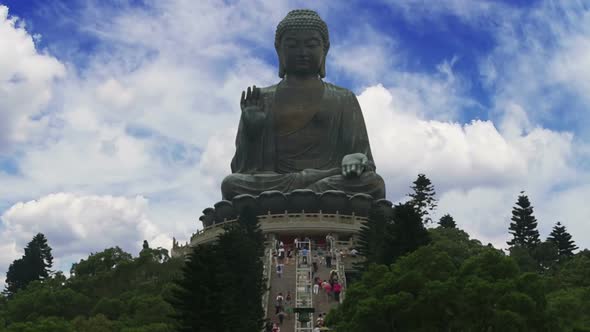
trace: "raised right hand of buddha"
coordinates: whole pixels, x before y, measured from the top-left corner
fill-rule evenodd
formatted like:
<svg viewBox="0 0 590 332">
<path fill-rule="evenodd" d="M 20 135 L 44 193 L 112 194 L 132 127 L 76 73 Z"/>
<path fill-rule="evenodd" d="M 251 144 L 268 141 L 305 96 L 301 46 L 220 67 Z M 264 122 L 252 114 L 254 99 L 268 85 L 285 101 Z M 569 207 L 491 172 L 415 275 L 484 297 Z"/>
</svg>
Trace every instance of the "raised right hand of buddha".
<svg viewBox="0 0 590 332">
<path fill-rule="evenodd" d="M 262 101 L 260 89 L 255 86 L 251 87 L 253 88 L 248 87 L 247 90 L 242 92 L 240 105 L 248 131 L 251 133 L 255 133 L 262 129 L 266 115 L 262 106 Z"/>
</svg>

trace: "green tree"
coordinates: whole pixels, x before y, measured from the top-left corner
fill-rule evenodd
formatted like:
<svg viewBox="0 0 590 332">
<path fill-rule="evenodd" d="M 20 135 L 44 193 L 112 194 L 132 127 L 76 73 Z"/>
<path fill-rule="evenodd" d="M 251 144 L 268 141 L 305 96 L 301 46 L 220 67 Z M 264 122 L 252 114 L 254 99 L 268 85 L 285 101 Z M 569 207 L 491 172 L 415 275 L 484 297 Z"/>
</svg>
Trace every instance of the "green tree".
<svg viewBox="0 0 590 332">
<path fill-rule="evenodd" d="M 514 238 L 506 243 L 511 246 L 520 246 L 528 249 L 532 249 L 540 243 L 539 234 L 537 227 L 537 221 L 533 214 L 533 208 L 527 196 L 522 192 L 519 196 L 515 207 L 513 207 L 511 221 L 509 228 L 509 232 Z"/>
<path fill-rule="evenodd" d="M 42 282 L 38 281 L 32 282 L 24 289 L 15 294 L 7 303 L 6 308 L 6 317 L 8 321 L 12 323 L 33 321 L 45 317 L 60 317 L 67 320 L 71 320 L 77 316 L 85 314 L 90 311 L 92 300 L 88 297 L 65 286 L 65 277 L 61 274 L 57 274 L 53 278 L 47 279 Z"/>
<path fill-rule="evenodd" d="M 430 236 L 423 223 L 420 212 L 413 206 L 407 203 L 395 205 L 393 209 L 393 223 L 391 226 L 391 235 L 392 241 L 391 245 L 392 249 L 391 256 L 391 260 L 384 262 L 387 265 L 391 264 L 398 258 L 412 252 L 420 247 L 430 243 Z"/>
<path fill-rule="evenodd" d="M 142 249 L 139 254 L 140 258 L 151 260 L 161 263 L 168 261 L 170 257 L 167 249 L 160 247 L 154 249 L 150 248 L 148 241 L 144 240 L 143 242 Z"/>
<path fill-rule="evenodd" d="M 424 226 L 419 212 L 409 203 L 394 205 L 392 219 L 387 219 L 379 209 L 372 210 L 368 221 L 363 224 L 359 238 L 360 255 L 364 256 L 365 260 L 359 265 L 363 270 L 371 264 L 383 264 L 388 265 L 394 262 L 400 257 L 409 253 L 421 246 L 427 244 L 430 240 L 428 232 Z"/>
<path fill-rule="evenodd" d="M 444 214 L 440 219 L 438 223 L 440 227 L 447 228 L 456 228 L 456 224 L 454 218 L 449 214 Z"/>
<path fill-rule="evenodd" d="M 539 270 L 537 259 L 533 254 L 533 251 L 527 248 L 519 246 L 514 246 L 509 248 L 510 256 L 517 264 L 522 272 L 535 272 Z"/>
<path fill-rule="evenodd" d="M 578 248 L 573 240 L 571 235 L 566 231 L 566 227 L 557 222 L 552 231 L 547 239 L 547 241 L 554 243 L 557 248 L 559 258 L 568 258 L 574 255 L 573 251 L 577 250 Z"/>
<path fill-rule="evenodd" d="M 62 318 L 56 317 L 44 317 L 38 319 L 26 322 L 20 322 L 12 325 L 8 327 L 5 331 L 10 332 L 55 332 L 72 331 L 70 323 Z"/>
<path fill-rule="evenodd" d="M 183 269 L 183 277 L 176 282 L 177 287 L 173 292 L 173 298 L 169 301 L 175 309 L 178 323 L 178 331 L 256 331 L 261 329 L 263 320 L 262 296 L 265 285 L 262 274 L 263 268 L 261 257 L 264 253 L 263 237 L 258 225 L 258 220 L 252 211 L 247 210 L 242 213 L 238 221 L 227 226 L 225 232 L 220 235 L 216 243 L 198 246 L 193 249 Z"/>
<path fill-rule="evenodd" d="M 432 221 L 430 213 L 434 211 L 437 205 L 436 199 L 435 197 L 436 193 L 434 189 L 434 186 L 429 178 L 427 178 L 425 174 L 418 174 L 417 179 L 413 182 L 413 186 L 410 188 L 414 191 L 408 195 L 411 197 L 410 203 L 418 212 L 424 223 L 427 223 Z"/>
<path fill-rule="evenodd" d="M 112 332 L 116 331 L 113 321 L 110 320 L 105 316 L 101 314 L 98 314 L 87 319 L 82 316 L 78 317 L 72 321 L 73 330 L 77 332 Z"/>
<path fill-rule="evenodd" d="M 326 322 L 340 332 L 357 331 L 514 331 L 557 331 L 550 328 L 552 319 L 547 313 L 546 294 L 547 284 L 545 279 L 536 273 L 521 273 L 515 262 L 501 251 L 482 245 L 478 241 L 470 240 L 466 233 L 456 229 L 437 228 L 431 231 L 432 242 L 399 259 L 392 266 L 372 265 L 359 281 L 349 286 L 345 300 L 340 306 L 330 312 Z"/>
<path fill-rule="evenodd" d="M 550 241 L 545 241 L 540 243 L 530 251 L 537 265 L 538 272 L 544 273 L 555 266 L 559 260 L 558 249 L 554 243 Z"/>
<path fill-rule="evenodd" d="M 86 332 L 90 331 L 137 332 L 173 332 L 174 322 L 172 315 L 175 311 L 165 299 L 169 297 L 173 282 L 179 275 L 184 262 L 183 258 L 169 258 L 166 250 L 148 248 L 143 250 L 143 254 L 135 258 L 118 248 L 110 248 L 94 254 L 74 265 L 72 276 L 68 279 L 59 271 L 41 281 L 34 281 L 8 299 L 4 297 L 0 297 L 0 332 L 5 326 L 7 331 L 65 331 Z"/>
<path fill-rule="evenodd" d="M 576 254 L 570 259 L 564 262 L 556 273 L 553 282 L 556 286 L 556 289 L 564 288 L 585 287 L 590 287 L 590 250 L 586 249 Z"/>
<path fill-rule="evenodd" d="M 549 315 L 554 318 L 555 331 L 575 331 L 577 332 L 590 331 L 590 287 L 575 287 L 571 288 L 560 289 L 547 295 L 547 303 Z"/>
<path fill-rule="evenodd" d="M 132 255 L 124 251 L 117 246 L 117 247 L 105 249 L 104 251 L 96 253 L 92 253 L 87 259 L 83 259 L 79 262 L 73 264 L 70 273 L 78 277 L 89 276 L 94 276 L 103 273 L 109 272 L 119 265 L 125 262 L 131 262 L 133 259 Z"/>
<path fill-rule="evenodd" d="M 25 253 L 23 257 L 14 261 L 8 268 L 6 280 L 6 287 L 5 291 L 9 296 L 24 288 L 30 283 L 37 280 L 43 280 L 49 278 L 53 261 L 53 257 L 51 253 L 51 247 L 48 245 L 46 237 L 41 233 L 37 233 L 24 249 Z"/>
<path fill-rule="evenodd" d="M 226 304 L 219 291 L 224 285 L 224 281 L 219 279 L 219 271 L 220 267 L 218 264 L 221 257 L 218 246 L 211 244 L 194 246 L 182 270 L 182 277 L 176 283 L 177 287 L 172 290 L 172 296 L 169 300 L 176 312 L 175 317 L 178 323 L 178 331 L 215 331 L 223 319 L 219 319 L 221 311 L 221 306 Z"/>
<path fill-rule="evenodd" d="M 363 262 L 357 263 L 357 268 L 364 270 L 372 263 L 382 264 L 383 262 L 387 261 L 387 257 L 393 256 L 391 254 L 390 243 L 393 241 L 392 236 L 390 231 L 393 220 L 388 220 L 380 209 L 375 208 L 371 210 L 368 220 L 363 223 L 359 235 L 359 254 L 365 258 Z"/>
</svg>

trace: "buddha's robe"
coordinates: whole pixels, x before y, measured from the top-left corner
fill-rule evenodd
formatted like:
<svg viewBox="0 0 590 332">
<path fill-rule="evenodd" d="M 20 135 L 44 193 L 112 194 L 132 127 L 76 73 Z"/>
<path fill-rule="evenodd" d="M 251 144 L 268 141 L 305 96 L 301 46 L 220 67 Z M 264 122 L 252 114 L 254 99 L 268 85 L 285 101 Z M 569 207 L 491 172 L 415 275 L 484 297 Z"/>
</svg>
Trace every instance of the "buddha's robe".
<svg viewBox="0 0 590 332">
<path fill-rule="evenodd" d="M 366 193 L 378 198 L 385 198 L 385 186 L 382 178 L 375 173 L 375 166 L 362 113 L 355 95 L 349 90 L 327 83 L 322 82 L 323 88 L 310 92 L 303 104 L 299 103 L 299 108 L 288 105 L 288 88 L 281 88 L 281 84 L 261 89 L 262 104 L 266 116 L 261 126 L 253 131 L 242 114 L 236 140 L 236 151 L 231 164 L 232 174 L 226 177 L 222 184 L 222 194 L 224 199 L 230 200 L 235 196 L 241 194 L 257 195 L 264 191 L 275 190 L 287 193 L 295 189 L 309 188 L 319 193 L 329 190 L 341 190 L 349 194 Z M 344 156 L 352 153 L 364 153 L 368 159 L 368 164 L 361 176 L 343 177 L 341 163 Z"/>
</svg>

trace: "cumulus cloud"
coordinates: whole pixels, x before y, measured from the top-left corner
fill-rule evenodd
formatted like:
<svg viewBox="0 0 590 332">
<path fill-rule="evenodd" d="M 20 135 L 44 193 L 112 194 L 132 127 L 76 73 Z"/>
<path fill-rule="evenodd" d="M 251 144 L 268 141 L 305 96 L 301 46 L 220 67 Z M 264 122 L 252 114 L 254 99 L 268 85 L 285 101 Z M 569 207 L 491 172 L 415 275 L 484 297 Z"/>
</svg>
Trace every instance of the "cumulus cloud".
<svg viewBox="0 0 590 332">
<path fill-rule="evenodd" d="M 143 240 L 148 240 L 153 247 L 161 246 L 168 247 L 171 240 L 170 234 L 156 226 L 148 216 L 149 205 L 148 200 L 140 196 L 135 197 L 91 196 L 68 193 L 57 193 L 45 196 L 36 200 L 14 204 L 1 215 L 3 230 L 0 236 L 1 246 L 9 252 L 3 251 L 1 263 L 4 267 L 22 254 L 22 250 L 35 234 L 40 232 L 46 235 L 56 260 L 55 267 L 68 272 L 72 262 L 88 256 L 90 252 L 97 252 L 109 247 L 118 246 L 136 255 Z"/>
<path fill-rule="evenodd" d="M 8 7 L 0 5 L 0 153 L 5 153 L 13 149 L 13 144 L 27 142 L 33 137 L 39 138 L 48 125 L 48 120 L 42 113 L 45 107 L 52 97 L 54 80 L 64 76 L 65 68 L 57 59 L 36 49 L 33 37 L 27 33 L 22 22 L 17 19 L 8 15 Z"/>
<path fill-rule="evenodd" d="M 505 247 L 510 212 L 520 190 L 526 190 L 534 204 L 538 204 L 544 233 L 548 234 L 553 223 L 558 219 L 562 210 L 555 205 L 555 199 L 562 201 L 562 197 L 572 197 L 571 192 L 585 191 L 584 186 L 575 183 L 584 173 L 576 167 L 573 155 L 574 147 L 573 134 L 566 132 L 559 132 L 532 126 L 518 108 L 514 109 L 510 118 L 505 121 L 505 131 L 498 130 L 493 122 L 476 120 L 465 124 L 423 119 L 396 104 L 396 90 L 388 90 L 381 85 L 365 89 L 358 98 L 364 113 L 378 172 L 386 179 L 389 200 L 403 201 L 418 173 L 425 173 L 433 182 L 440 198 L 439 207 L 440 214 L 450 213 L 458 220 L 458 224 L 474 236 L 500 247 Z M 561 216 L 569 219 L 576 230 L 584 228 L 583 213 L 577 212 Z M 554 192 L 555 187 L 568 188 L 562 192 Z M 588 246 L 588 239 L 580 239 L 583 245 Z"/>
</svg>

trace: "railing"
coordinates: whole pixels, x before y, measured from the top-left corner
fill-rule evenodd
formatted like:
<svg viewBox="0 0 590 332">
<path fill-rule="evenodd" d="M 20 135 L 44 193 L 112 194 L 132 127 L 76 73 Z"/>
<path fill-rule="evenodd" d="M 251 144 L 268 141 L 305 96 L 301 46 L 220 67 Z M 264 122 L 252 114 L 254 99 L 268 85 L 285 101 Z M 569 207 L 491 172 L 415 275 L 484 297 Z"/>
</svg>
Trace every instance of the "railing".
<svg viewBox="0 0 590 332">
<path fill-rule="evenodd" d="M 297 243 L 300 249 L 297 250 L 296 263 L 296 278 L 295 301 L 296 308 L 313 308 L 312 279 L 311 256 L 311 243 L 308 241 L 304 241 Z M 295 315 L 295 332 L 311 332 L 313 329 L 313 324 L 314 318 L 312 313 L 309 313 L 308 320 L 307 322 L 301 322 L 302 318 L 300 315 L 306 315 L 297 312 Z M 307 248 L 306 256 L 301 254 L 303 248 Z"/>
<path fill-rule="evenodd" d="M 269 302 L 272 271 L 272 254 L 276 244 L 276 240 L 273 241 L 265 242 L 265 253 L 263 257 L 263 275 L 266 279 L 266 289 L 262 297 L 262 304 L 264 312 L 264 317 L 268 319 L 268 304 Z"/>
<path fill-rule="evenodd" d="M 338 281 L 340 282 L 341 286 L 341 290 L 339 298 L 339 303 L 343 303 L 347 287 L 346 285 L 345 266 L 344 262 L 342 260 L 342 255 L 341 257 L 339 250 L 336 255 L 337 259 L 336 260 L 336 270 L 338 273 Z"/>
<path fill-rule="evenodd" d="M 341 290 L 339 299 L 339 303 L 342 303 L 344 299 L 346 290 L 346 284 L 345 265 L 343 261 L 343 258 L 340 252 L 343 247 L 345 248 L 351 245 L 353 241 L 336 241 L 332 236 L 329 240 L 329 244 L 332 257 L 335 257 L 336 265 L 336 270 L 338 274 L 338 280 L 341 285 Z"/>
<path fill-rule="evenodd" d="M 321 212 L 315 213 L 288 213 L 270 214 L 270 213 L 257 216 L 261 220 L 281 218 L 289 217 L 292 218 L 310 217 L 314 218 L 318 218 L 321 220 L 332 221 L 336 219 L 343 221 L 352 221 L 357 220 L 366 221 L 367 219 L 366 217 L 344 214 L 338 214 L 340 213 L 332 214 L 325 213 Z M 191 237 L 197 236 L 209 230 L 222 227 L 225 225 L 235 222 L 238 219 L 227 219 L 223 221 L 215 223 L 211 225 L 207 226 L 202 229 L 197 231 L 197 233 L 193 233 Z"/>
</svg>

